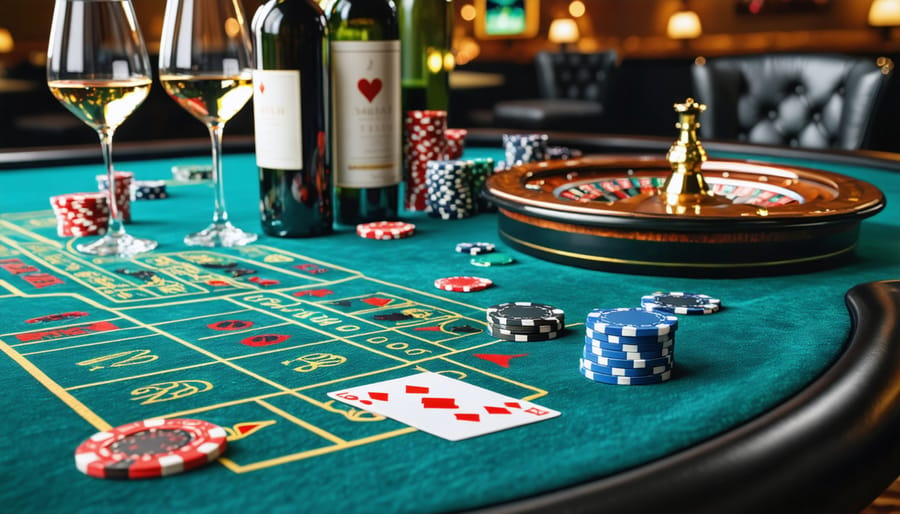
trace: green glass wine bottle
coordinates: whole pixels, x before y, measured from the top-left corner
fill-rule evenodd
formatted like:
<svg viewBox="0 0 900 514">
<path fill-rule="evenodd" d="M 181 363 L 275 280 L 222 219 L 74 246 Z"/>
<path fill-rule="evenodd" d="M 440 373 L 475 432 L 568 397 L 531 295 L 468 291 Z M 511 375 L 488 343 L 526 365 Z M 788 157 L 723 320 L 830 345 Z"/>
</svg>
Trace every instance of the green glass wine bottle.
<svg viewBox="0 0 900 514">
<path fill-rule="evenodd" d="M 398 215 L 399 185 L 403 178 L 400 44 L 397 11 L 393 0 L 336 0 L 329 14 L 329 33 L 332 63 L 332 116 L 333 126 L 332 151 L 335 176 L 335 215 L 338 223 L 349 224 L 380 220 L 395 220 Z"/>
<path fill-rule="evenodd" d="M 402 91 L 404 111 L 425 109 L 442 110 L 449 110 L 449 73 L 454 65 L 451 46 L 453 15 L 451 0 L 399 0 L 400 38 L 402 42 Z"/>
<path fill-rule="evenodd" d="M 330 93 L 326 16 L 314 0 L 271 0 L 259 8 L 252 22 L 255 40 L 256 66 L 254 73 L 254 113 L 256 156 L 259 172 L 262 228 L 266 234 L 281 237 L 305 237 L 331 233 L 333 228 L 332 187 L 329 145 L 328 109 Z"/>
</svg>

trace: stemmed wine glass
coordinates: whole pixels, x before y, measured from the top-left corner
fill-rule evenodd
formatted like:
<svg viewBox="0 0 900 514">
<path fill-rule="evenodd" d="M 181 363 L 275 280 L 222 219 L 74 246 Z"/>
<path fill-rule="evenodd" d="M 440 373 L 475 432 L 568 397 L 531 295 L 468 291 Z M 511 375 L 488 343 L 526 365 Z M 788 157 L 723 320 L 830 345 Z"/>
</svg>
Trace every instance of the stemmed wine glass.
<svg viewBox="0 0 900 514">
<path fill-rule="evenodd" d="M 110 213 L 106 234 L 97 240 L 75 246 L 80 251 L 91 255 L 128 257 L 151 250 L 157 246 L 157 241 L 136 238 L 126 233 L 115 198 L 114 171 L 112 160 L 112 140 L 115 129 L 147 98 L 151 84 L 151 74 L 147 51 L 136 19 L 131 0 L 56 0 L 52 21 L 47 60 L 47 81 L 52 94 L 70 111 L 98 133 L 108 178 L 108 206 Z"/>
<path fill-rule="evenodd" d="M 252 95 L 252 55 L 250 39 L 240 0 L 167 0 L 162 33 L 159 61 L 160 81 L 167 92 L 178 104 L 207 126 L 211 138 L 212 148 L 214 199 L 214 210 L 212 223 L 202 231 L 188 235 L 183 239 L 187 245 L 215 247 L 220 246 L 228 247 L 245 245 L 256 240 L 256 234 L 243 231 L 230 223 L 225 205 L 221 157 L 223 130 L 225 125 L 248 101 Z"/>
</svg>

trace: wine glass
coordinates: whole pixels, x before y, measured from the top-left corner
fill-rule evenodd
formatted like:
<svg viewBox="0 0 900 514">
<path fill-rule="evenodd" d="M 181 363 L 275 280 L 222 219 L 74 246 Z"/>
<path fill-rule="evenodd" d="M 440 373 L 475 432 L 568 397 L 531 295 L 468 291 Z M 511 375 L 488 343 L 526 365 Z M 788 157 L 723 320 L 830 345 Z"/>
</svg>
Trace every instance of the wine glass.
<svg viewBox="0 0 900 514">
<path fill-rule="evenodd" d="M 50 91 L 65 107 L 98 133 L 108 179 L 108 205 L 110 213 L 107 231 L 102 237 L 89 243 L 75 245 L 78 251 L 91 255 L 128 257 L 151 250 L 157 246 L 157 241 L 136 238 L 126 233 L 122 218 L 115 200 L 114 171 L 112 160 L 112 142 L 114 131 L 146 98 L 152 85 L 148 54 L 136 19 L 131 0 L 56 0 L 53 15 L 47 57 L 47 80 Z"/>
<path fill-rule="evenodd" d="M 184 241 L 187 245 L 214 247 L 228 247 L 245 245 L 256 240 L 256 234 L 243 231 L 231 224 L 226 210 L 222 177 L 221 151 L 224 126 L 248 101 L 252 95 L 252 55 L 250 39 L 240 0 L 167 0 L 160 46 L 159 67 L 160 81 L 166 91 L 179 105 L 205 124 L 211 137 L 214 193 L 214 210 L 212 223 L 205 229 L 185 236 Z"/>
</svg>

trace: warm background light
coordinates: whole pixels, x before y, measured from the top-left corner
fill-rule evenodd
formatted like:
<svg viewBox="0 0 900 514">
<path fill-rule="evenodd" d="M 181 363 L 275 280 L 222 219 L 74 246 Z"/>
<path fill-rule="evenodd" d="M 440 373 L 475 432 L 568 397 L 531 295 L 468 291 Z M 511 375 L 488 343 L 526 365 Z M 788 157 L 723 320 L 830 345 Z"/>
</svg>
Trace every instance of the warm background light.
<svg viewBox="0 0 900 514">
<path fill-rule="evenodd" d="M 900 0 L 874 0 L 868 12 L 868 22 L 869 26 L 882 27 L 900 26 Z"/>
<path fill-rule="evenodd" d="M 669 38 L 676 39 L 693 39 L 699 37 L 702 33 L 702 26 L 698 15 L 694 11 L 686 10 L 676 12 L 669 18 L 667 26 L 667 34 Z"/>
<path fill-rule="evenodd" d="M 578 0 L 574 0 L 569 4 L 568 11 L 573 18 L 577 18 L 582 16 L 586 13 L 586 9 L 585 5 L 582 1 Z"/>
<path fill-rule="evenodd" d="M 579 38 L 579 31 L 575 20 L 567 18 L 554 19 L 549 27 L 548 39 L 552 42 L 559 44 L 564 44 L 577 42 Z"/>
<path fill-rule="evenodd" d="M 460 17 L 466 21 L 472 21 L 476 18 L 477 14 L 477 9 L 471 4 L 466 4 L 460 7 Z"/>
<path fill-rule="evenodd" d="M 0 53 L 9 53 L 13 51 L 14 47 L 14 43 L 13 38 L 11 33 L 8 29 L 4 28 L 0 28 Z"/>
</svg>

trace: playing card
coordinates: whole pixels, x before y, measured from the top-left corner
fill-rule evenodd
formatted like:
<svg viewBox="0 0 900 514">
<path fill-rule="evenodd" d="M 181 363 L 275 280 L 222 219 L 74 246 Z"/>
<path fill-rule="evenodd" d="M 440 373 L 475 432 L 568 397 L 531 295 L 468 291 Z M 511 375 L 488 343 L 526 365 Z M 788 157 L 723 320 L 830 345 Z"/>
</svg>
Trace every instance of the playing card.
<svg viewBox="0 0 900 514">
<path fill-rule="evenodd" d="M 471 384 L 435 373 L 426 372 L 401 378 L 330 392 L 328 396 L 344 403 L 393 419 L 442 438 L 455 441 L 486 434 L 559 416 L 560 412 L 494 392 Z"/>
</svg>

